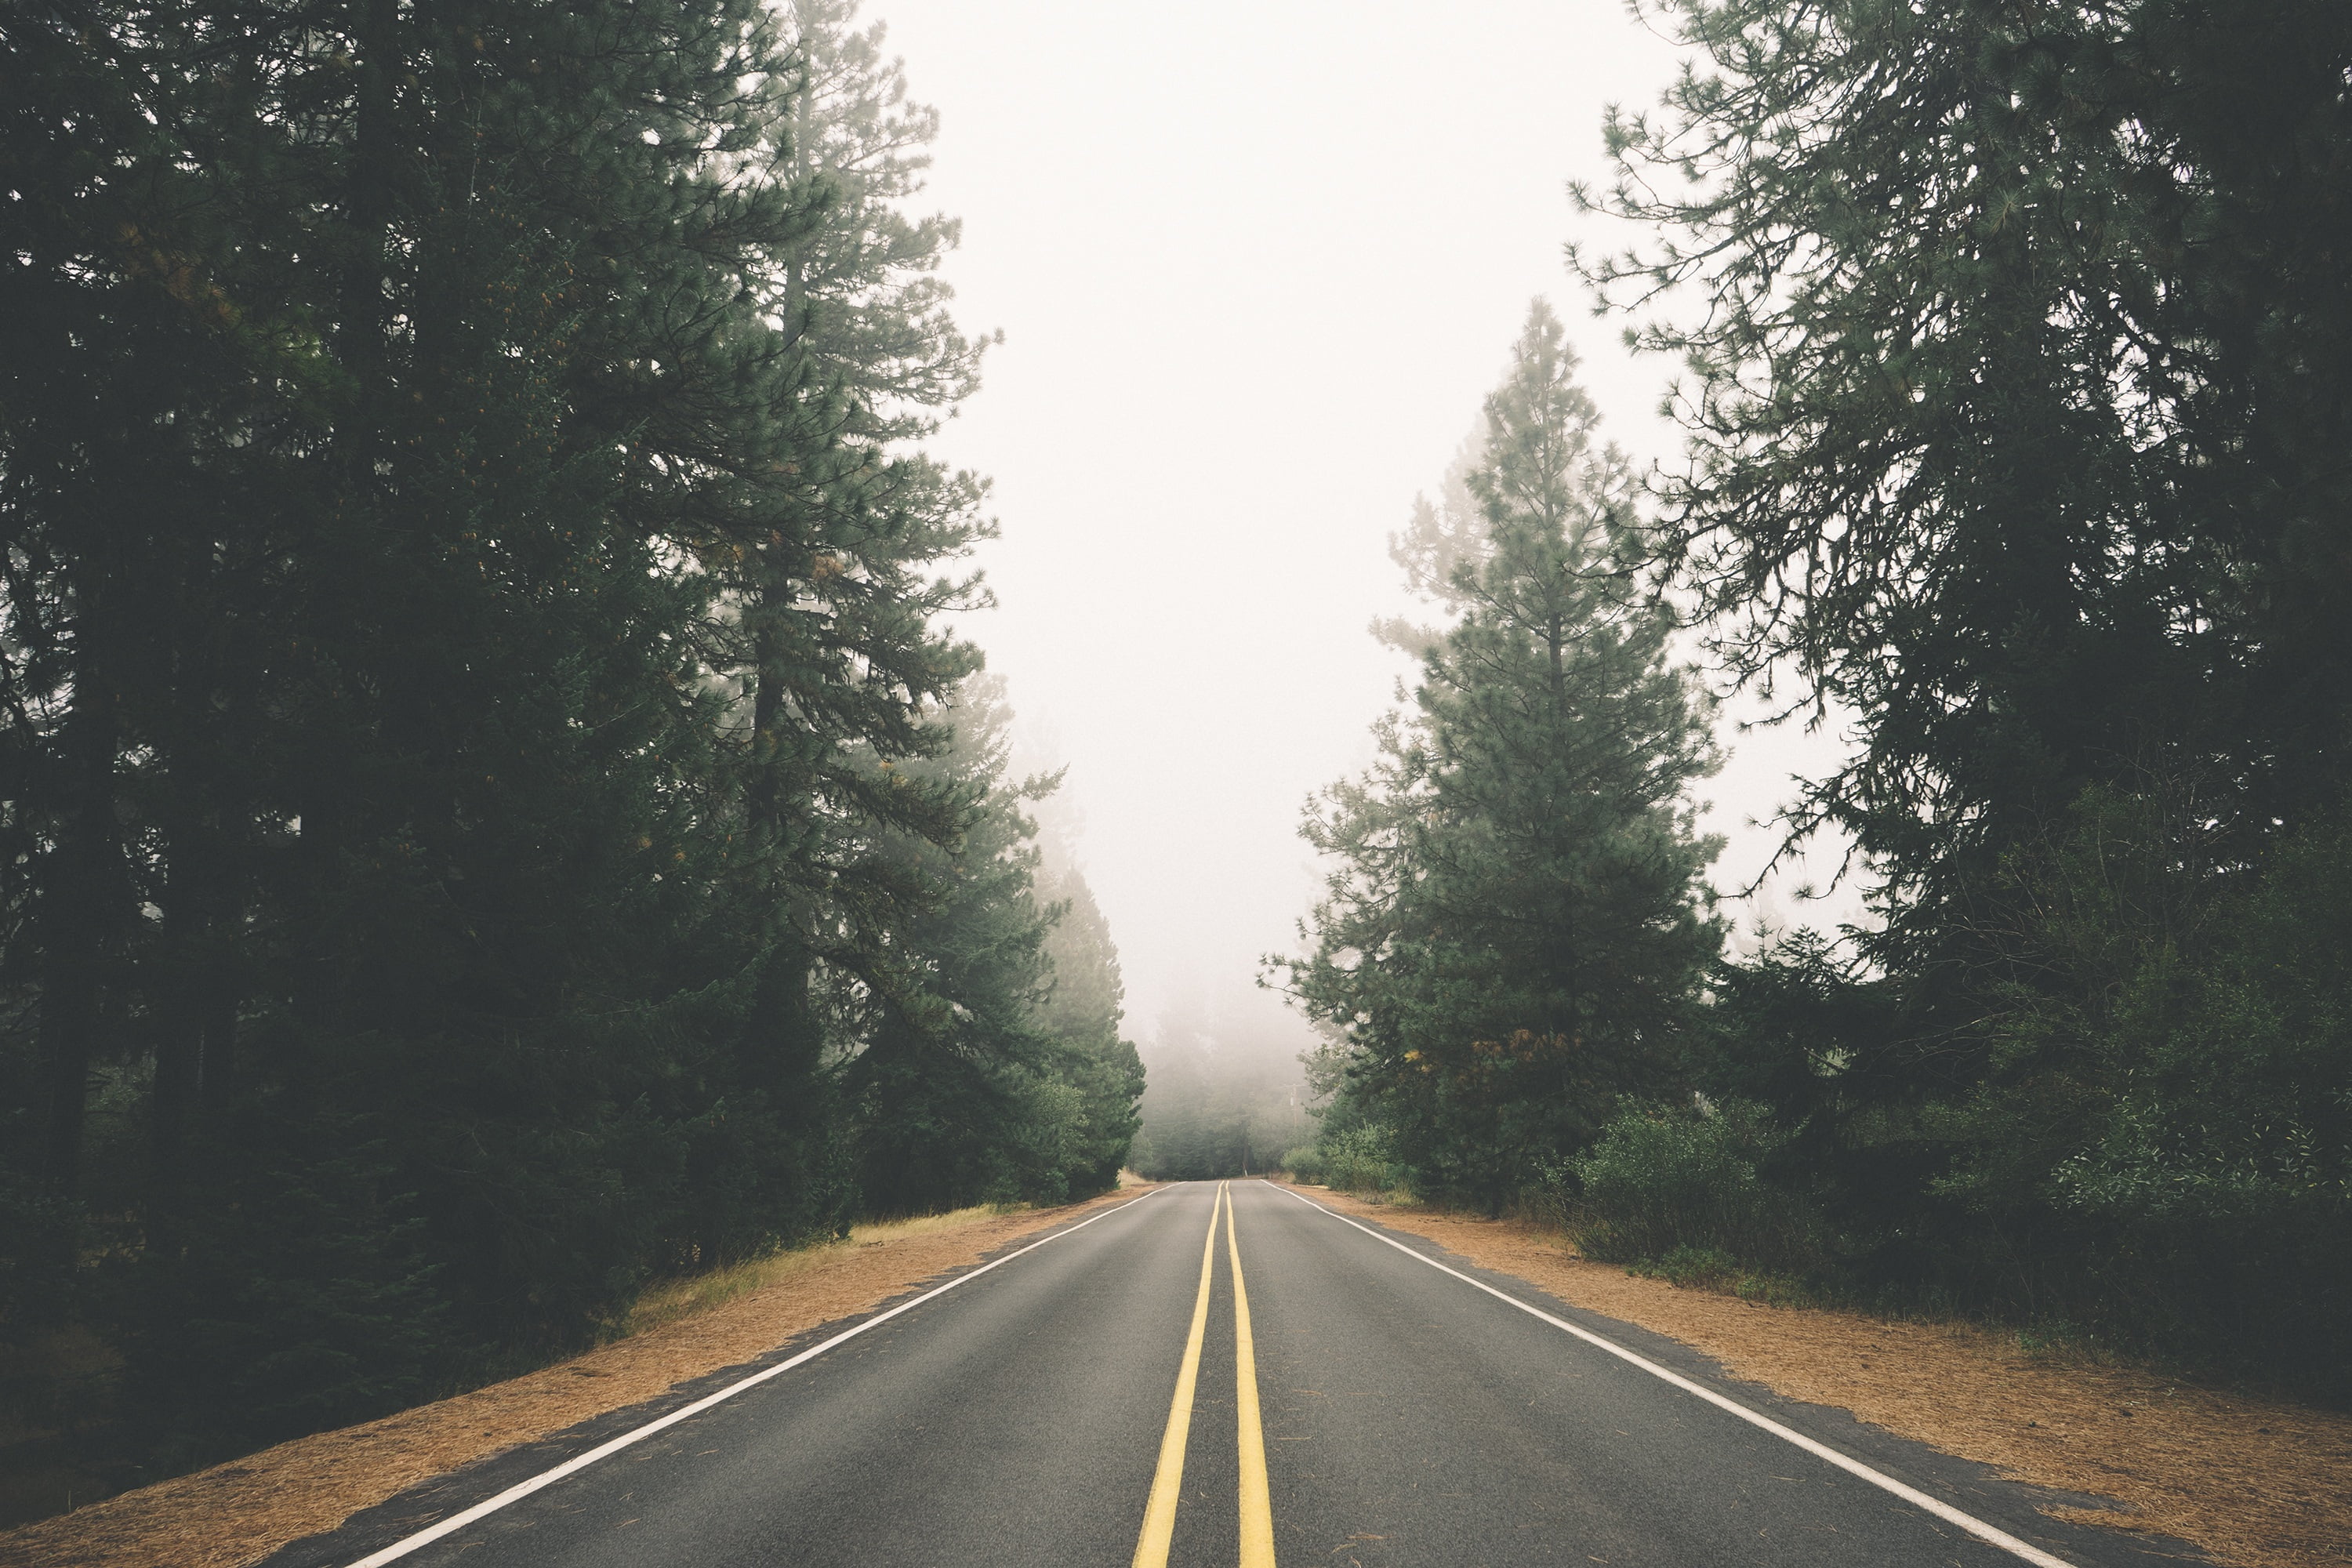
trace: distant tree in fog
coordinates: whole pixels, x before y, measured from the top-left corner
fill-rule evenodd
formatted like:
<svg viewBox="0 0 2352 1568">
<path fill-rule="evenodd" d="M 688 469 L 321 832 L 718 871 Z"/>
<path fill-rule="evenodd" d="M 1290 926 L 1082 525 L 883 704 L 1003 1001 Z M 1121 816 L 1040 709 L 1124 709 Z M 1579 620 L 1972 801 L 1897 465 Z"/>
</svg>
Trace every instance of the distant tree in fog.
<svg viewBox="0 0 2352 1568">
<path fill-rule="evenodd" d="M 1372 635 L 1382 643 L 1420 658 L 1429 653 L 1442 637 L 1445 625 L 1465 607 L 1454 583 L 1458 571 L 1484 561 L 1491 551 L 1491 536 L 1469 482 L 1485 454 L 1486 431 L 1482 428 L 1465 439 L 1447 466 L 1434 502 L 1426 495 L 1416 496 L 1407 528 L 1389 536 L 1389 556 L 1405 574 L 1408 587 L 1417 597 L 1439 606 L 1446 621 L 1433 626 L 1400 617 L 1377 617 L 1371 625 Z"/>
</svg>

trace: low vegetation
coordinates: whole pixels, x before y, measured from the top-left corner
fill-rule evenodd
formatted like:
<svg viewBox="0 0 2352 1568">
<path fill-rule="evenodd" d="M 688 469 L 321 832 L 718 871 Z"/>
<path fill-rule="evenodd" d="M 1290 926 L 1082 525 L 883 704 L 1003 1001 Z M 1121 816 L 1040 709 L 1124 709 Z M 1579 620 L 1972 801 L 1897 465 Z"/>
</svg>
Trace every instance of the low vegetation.
<svg viewBox="0 0 2352 1568">
<path fill-rule="evenodd" d="M 740 1298 L 801 1277 L 848 1251 L 907 1237 L 962 1227 L 979 1219 L 1017 1212 L 1019 1205 L 996 1204 L 898 1220 L 859 1223 L 834 1240 L 800 1247 L 782 1249 L 697 1275 L 662 1281 L 643 1290 L 614 1327 L 611 1338 L 625 1338 L 708 1310 Z"/>
<path fill-rule="evenodd" d="M 1668 1270 L 1728 1268 L 1737 1264 L 1782 1274 L 1811 1274 L 1825 1258 L 1821 1223 L 1798 1199 L 1766 1177 L 1763 1170 L 1790 1142 L 1759 1107 L 1735 1102 L 1705 1114 L 1672 1114 L 1633 1108 L 1610 1122 L 1591 1148 L 1548 1172 L 1533 1200 L 1563 1226 L 1582 1256 L 1601 1261 L 1657 1264 Z"/>
</svg>

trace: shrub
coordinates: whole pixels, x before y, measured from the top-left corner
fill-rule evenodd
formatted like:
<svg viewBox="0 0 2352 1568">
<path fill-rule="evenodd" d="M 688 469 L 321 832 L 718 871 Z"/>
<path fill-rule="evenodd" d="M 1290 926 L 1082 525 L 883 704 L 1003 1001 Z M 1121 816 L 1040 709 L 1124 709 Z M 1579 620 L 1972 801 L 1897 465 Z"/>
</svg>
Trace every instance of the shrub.
<svg viewBox="0 0 2352 1568">
<path fill-rule="evenodd" d="M 1326 1185 L 1360 1194 L 1380 1194 L 1400 1189 L 1404 1184 L 1404 1169 L 1396 1162 L 1392 1133 L 1385 1126 L 1365 1123 L 1328 1134 L 1318 1145 L 1323 1163 Z"/>
<path fill-rule="evenodd" d="M 1818 1224 L 1802 1200 L 1767 1181 L 1760 1168 L 1787 1140 L 1759 1106 L 1735 1100 L 1717 1107 L 1668 1110 L 1625 1104 L 1589 1151 L 1551 1170 L 1550 1199 L 1581 1254 L 1599 1260 L 1631 1263 L 1711 1254 L 1776 1272 L 1801 1273 L 1818 1267 L 1822 1258 Z"/>
</svg>

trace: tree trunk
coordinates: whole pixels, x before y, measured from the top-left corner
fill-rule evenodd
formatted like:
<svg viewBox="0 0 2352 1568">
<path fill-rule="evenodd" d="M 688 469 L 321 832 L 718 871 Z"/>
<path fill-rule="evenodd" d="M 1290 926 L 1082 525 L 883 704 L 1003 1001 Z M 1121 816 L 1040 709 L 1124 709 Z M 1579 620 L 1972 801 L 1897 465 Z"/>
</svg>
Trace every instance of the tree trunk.
<svg viewBox="0 0 2352 1568">
<path fill-rule="evenodd" d="M 155 1202 L 166 1205 L 181 1182 L 183 1152 L 188 1125 L 200 1110 L 216 1109 L 226 1101 L 231 1084 L 237 984 L 234 971 L 237 897 L 232 855 L 222 825 L 228 816 L 197 810 L 183 817 L 169 838 L 170 877 L 166 910 L 166 976 L 157 1044 L 151 1133 Z M 174 781 L 201 802 L 208 794 L 205 781 Z"/>
<path fill-rule="evenodd" d="M 37 1041 L 45 1076 L 47 1100 L 42 1165 L 45 1184 L 58 1195 L 70 1197 L 79 1191 L 89 1076 L 98 1027 L 112 887 L 118 877 L 114 779 L 119 724 L 111 689 L 89 655 L 100 643 L 86 612 L 78 640 L 84 654 L 62 748 L 70 801 L 43 879 L 41 927 L 45 946 Z"/>
</svg>

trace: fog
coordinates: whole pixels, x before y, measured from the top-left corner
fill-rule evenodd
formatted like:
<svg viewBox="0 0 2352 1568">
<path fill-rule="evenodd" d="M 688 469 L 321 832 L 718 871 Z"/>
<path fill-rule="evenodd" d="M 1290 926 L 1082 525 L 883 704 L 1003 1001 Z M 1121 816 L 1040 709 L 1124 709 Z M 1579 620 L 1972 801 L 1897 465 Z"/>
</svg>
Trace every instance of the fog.
<svg viewBox="0 0 2352 1568">
<path fill-rule="evenodd" d="M 1455 5 L 1207 0 L 1178 9 L 1038 0 L 880 0 L 867 8 L 908 62 L 914 97 L 942 110 L 930 201 L 966 225 L 950 275 L 968 331 L 1004 331 L 981 394 L 937 443 L 951 459 L 992 475 L 1003 537 L 981 557 L 1001 606 L 965 626 L 1008 682 L 1027 752 L 1068 765 L 1065 806 L 1083 826 L 1077 854 L 1114 930 L 1128 984 L 1130 1026 L 1148 1046 L 1213 1037 L 1251 1055 L 1288 1055 L 1312 1037 L 1257 980 L 1262 954 L 1293 948 L 1318 876 L 1295 826 L 1309 792 L 1370 760 L 1367 726 L 1389 703 L 1404 662 L 1367 635 L 1369 620 L 1409 608 L 1385 542 L 1471 429 L 1533 295 L 1549 295 L 1568 321 L 1611 435 L 1643 461 L 1672 458 L 1679 443 L 1656 411 L 1671 366 L 1631 358 L 1562 266 L 1566 239 L 1619 247 L 1638 237 L 1573 213 L 1566 182 L 1606 177 L 1599 128 L 1606 103 L 1651 104 L 1676 68 L 1676 51 L 1611 0 Z M 1777 839 L 1748 822 L 1773 813 L 1791 771 L 1833 755 L 1829 740 L 1729 732 L 1734 760 L 1711 787 L 1710 826 L 1732 839 L 1715 880 L 1727 890 L 1754 878 Z M 1767 891 L 1785 912 L 1802 869 Z M 1852 918 L 1843 895 L 1801 918 Z"/>
</svg>

